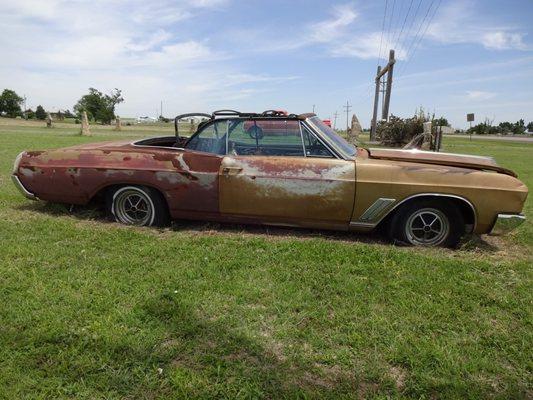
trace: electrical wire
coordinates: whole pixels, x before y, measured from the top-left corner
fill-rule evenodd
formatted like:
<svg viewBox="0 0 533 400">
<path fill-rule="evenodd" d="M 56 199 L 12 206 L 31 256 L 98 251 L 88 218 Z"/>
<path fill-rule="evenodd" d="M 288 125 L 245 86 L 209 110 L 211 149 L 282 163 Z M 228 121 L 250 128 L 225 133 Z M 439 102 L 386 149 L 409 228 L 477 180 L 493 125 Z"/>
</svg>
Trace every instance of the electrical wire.
<svg viewBox="0 0 533 400">
<path fill-rule="evenodd" d="M 386 0 L 385 5 L 383 18 L 381 32 L 380 42 L 379 49 L 377 66 L 379 66 L 379 65 L 381 58 L 382 47 L 384 32 L 386 16 L 388 4 L 388 0 Z"/>
</svg>

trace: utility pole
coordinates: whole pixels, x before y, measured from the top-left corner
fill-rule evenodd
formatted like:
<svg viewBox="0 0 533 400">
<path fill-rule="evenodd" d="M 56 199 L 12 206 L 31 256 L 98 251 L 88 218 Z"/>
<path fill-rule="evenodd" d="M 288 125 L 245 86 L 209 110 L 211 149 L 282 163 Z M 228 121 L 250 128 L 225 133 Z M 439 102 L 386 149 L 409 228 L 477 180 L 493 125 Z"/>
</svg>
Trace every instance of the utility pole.
<svg viewBox="0 0 533 400">
<path fill-rule="evenodd" d="M 315 114 L 315 106 L 313 103 L 312 109 L 312 113 Z"/>
<path fill-rule="evenodd" d="M 162 117 L 163 115 L 163 111 L 162 106 L 163 108 L 163 103 L 161 99 L 160 106 L 160 116 Z"/>
<path fill-rule="evenodd" d="M 348 134 L 349 122 L 349 113 L 352 107 L 349 103 L 349 101 L 347 101 L 345 106 L 342 107 L 345 109 L 346 115 L 346 131 Z"/>
<path fill-rule="evenodd" d="M 26 99 L 27 101 L 26 96 L 24 93 L 23 97 L 24 107 L 23 113 L 24 119 L 25 119 L 29 118 L 27 116 L 26 109 L 27 111 Z"/>
<path fill-rule="evenodd" d="M 335 111 L 334 116 L 334 121 L 333 128 L 335 131 L 336 127 L 336 123 L 338 115 L 338 113 L 339 112 Z"/>
<path fill-rule="evenodd" d="M 378 65 L 375 81 L 376 86 L 375 91 L 373 114 L 370 136 L 371 141 L 375 140 L 377 125 L 377 115 L 379 103 L 379 96 L 381 89 L 381 78 L 387 73 L 387 78 L 384 84 L 386 87 L 383 98 L 382 120 L 388 120 L 391 94 L 392 89 L 393 69 L 395 62 L 395 52 L 392 48 L 389 53 L 389 60 L 386 66 L 382 68 Z"/>
</svg>

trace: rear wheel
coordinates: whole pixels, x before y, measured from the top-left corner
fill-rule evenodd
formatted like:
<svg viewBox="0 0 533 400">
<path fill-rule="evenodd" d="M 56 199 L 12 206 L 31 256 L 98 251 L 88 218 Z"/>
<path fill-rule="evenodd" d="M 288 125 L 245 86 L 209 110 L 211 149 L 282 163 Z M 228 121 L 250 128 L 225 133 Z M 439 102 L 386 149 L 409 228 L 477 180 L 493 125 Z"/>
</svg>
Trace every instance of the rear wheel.
<svg viewBox="0 0 533 400">
<path fill-rule="evenodd" d="M 116 221 L 127 225 L 144 226 L 166 226 L 169 222 L 169 215 L 166 203 L 160 193 L 153 189 L 142 186 L 122 186 L 108 191 L 106 198 L 106 207 L 109 215 Z"/>
<path fill-rule="evenodd" d="M 401 207 L 397 211 L 391 221 L 390 230 L 390 236 L 395 240 L 409 245 L 430 247 L 433 246 L 456 247 L 465 231 L 465 226 L 464 219 L 461 213 L 453 203 L 444 200 L 440 201 L 432 200 L 420 200 L 411 202 Z"/>
</svg>

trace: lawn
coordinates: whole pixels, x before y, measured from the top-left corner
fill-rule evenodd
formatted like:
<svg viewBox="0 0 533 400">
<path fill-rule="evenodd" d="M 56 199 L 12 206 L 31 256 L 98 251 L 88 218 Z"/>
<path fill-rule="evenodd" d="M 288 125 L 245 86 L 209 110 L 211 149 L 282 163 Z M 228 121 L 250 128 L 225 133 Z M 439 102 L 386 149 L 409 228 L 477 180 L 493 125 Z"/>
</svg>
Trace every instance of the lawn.
<svg viewBox="0 0 533 400">
<path fill-rule="evenodd" d="M 25 200 L 16 190 L 9 177 L 13 160 L 21 150 L 60 147 L 84 142 L 150 135 L 150 127 L 127 127 L 119 134 L 106 127 L 93 128 L 94 137 L 77 137 L 78 127 L 66 123 L 47 130 L 41 124 L 0 119 L 0 398 L 136 398 L 458 398 L 532 398 L 532 262 L 533 226 L 529 221 L 508 238 L 469 237 L 459 250 L 418 250 L 391 246 L 375 236 L 316 231 L 178 222 L 170 229 L 129 228 L 106 222 L 95 209 L 76 209 L 72 214 L 64 207 Z M 503 165 L 516 170 L 529 187 L 533 188 L 532 145 L 455 139 L 445 139 L 445 151 L 492 155 Z M 533 218 L 533 201 L 529 198 L 525 213 Z M 170 126 L 156 126 L 157 134 L 172 131 Z"/>
</svg>

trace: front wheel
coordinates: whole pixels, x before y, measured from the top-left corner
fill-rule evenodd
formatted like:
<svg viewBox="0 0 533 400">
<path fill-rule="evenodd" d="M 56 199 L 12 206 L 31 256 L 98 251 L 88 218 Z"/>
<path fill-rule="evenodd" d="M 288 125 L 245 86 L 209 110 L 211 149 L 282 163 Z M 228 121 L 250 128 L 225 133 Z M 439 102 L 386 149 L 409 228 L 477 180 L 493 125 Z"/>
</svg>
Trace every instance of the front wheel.
<svg viewBox="0 0 533 400">
<path fill-rule="evenodd" d="M 390 236 L 396 241 L 410 245 L 432 247 L 430 246 L 456 247 L 465 231 L 465 225 L 463 216 L 458 209 L 453 203 L 448 201 L 424 200 L 414 201 L 403 206 L 398 209 L 391 221 L 390 230 Z"/>
<path fill-rule="evenodd" d="M 166 203 L 160 193 L 153 189 L 142 186 L 122 186 L 108 191 L 106 198 L 106 206 L 108 214 L 113 219 L 118 222 L 128 225 L 143 226 L 166 226 L 169 222 L 169 215 Z"/>
</svg>

